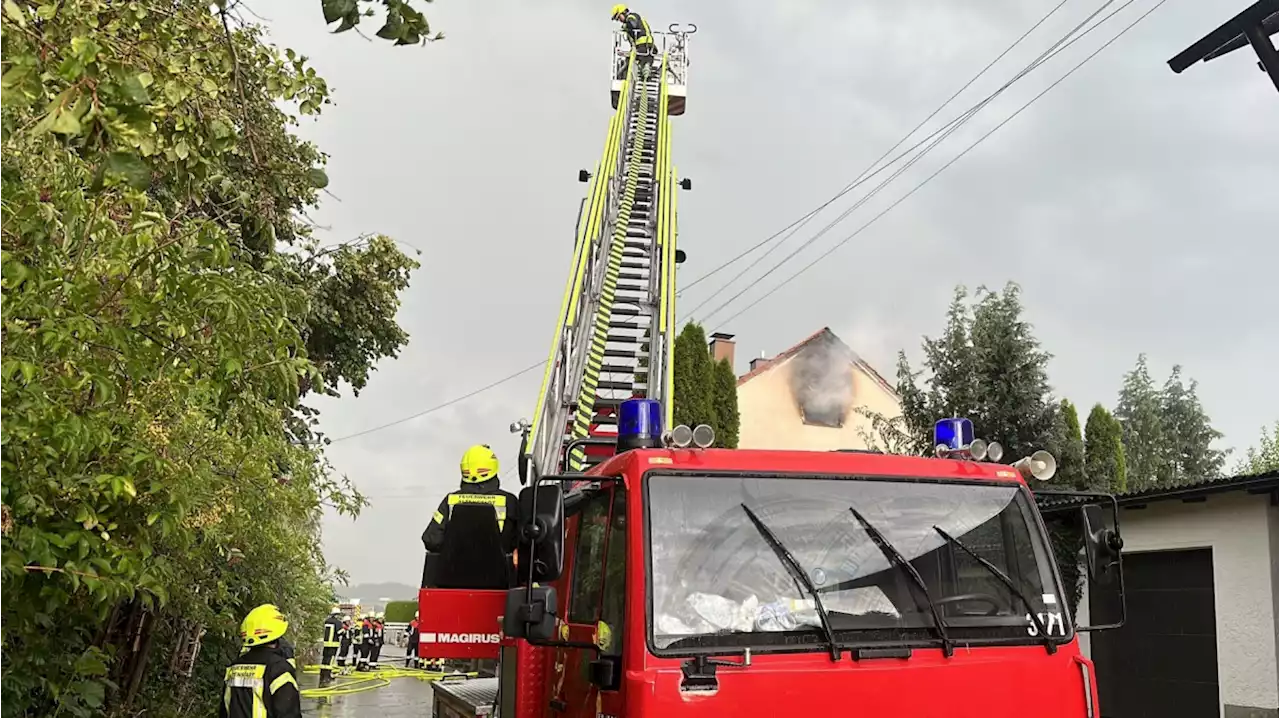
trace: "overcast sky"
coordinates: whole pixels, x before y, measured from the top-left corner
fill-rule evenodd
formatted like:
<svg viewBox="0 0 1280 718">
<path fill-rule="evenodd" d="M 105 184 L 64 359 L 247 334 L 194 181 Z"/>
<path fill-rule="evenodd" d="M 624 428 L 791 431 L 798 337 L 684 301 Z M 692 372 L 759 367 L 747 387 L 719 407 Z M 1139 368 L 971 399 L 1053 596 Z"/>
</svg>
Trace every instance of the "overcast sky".
<svg viewBox="0 0 1280 718">
<path fill-rule="evenodd" d="M 1113 408 L 1122 374 L 1146 351 L 1159 383 L 1176 362 L 1200 382 L 1200 396 L 1229 448 L 1252 444 L 1261 425 L 1276 420 L 1278 392 L 1277 241 L 1277 95 L 1248 49 L 1174 76 L 1165 63 L 1172 55 L 1243 8 L 1245 0 L 1172 0 L 952 167 L 806 274 L 725 326 L 718 323 L 864 224 L 1159 0 L 1137 0 L 1117 17 L 1017 84 L 880 195 L 710 321 L 707 328 L 737 334 L 739 372 L 752 356 L 775 353 L 827 325 L 889 377 L 899 348 L 918 360 L 921 334 L 938 334 L 953 285 L 1022 283 L 1028 318 L 1050 353 L 1053 388 L 1086 412 L 1095 401 Z M 334 243 L 364 232 L 384 232 L 424 251 L 398 319 L 413 338 L 398 360 L 383 361 L 361 397 L 321 402 L 324 430 L 336 438 L 410 415 L 506 376 L 546 357 L 568 267 L 581 186 L 575 176 L 599 157 L 609 118 L 610 2 L 442 0 L 422 7 L 447 39 L 424 48 L 396 48 L 351 34 L 327 35 L 317 1 L 257 0 L 249 6 L 268 20 L 274 41 L 307 54 L 334 91 L 337 105 L 301 130 L 329 154 L 330 198 L 315 215 Z M 829 199 L 1056 4 L 1056 0 L 718 3 L 655 1 L 637 7 L 657 30 L 673 22 L 695 22 L 687 115 L 674 120 L 674 162 L 695 187 L 680 197 L 681 276 L 686 283 Z M 532 412 L 541 373 L 533 372 L 449 409 L 330 446 L 329 457 L 374 501 L 357 522 L 333 517 L 325 525 L 325 555 L 359 581 L 418 581 L 423 555 L 419 537 L 442 494 L 458 486 L 458 457 L 470 443 L 489 442 L 500 452 L 507 488 L 518 488 L 509 422 Z M 927 131 L 978 102 L 1095 9 L 1102 0 L 1069 0 L 1057 14 L 936 118 Z M 731 296 L 861 196 L 855 191 L 706 309 Z M 724 273 L 689 290 L 681 304 L 689 310 L 731 274 Z"/>
</svg>

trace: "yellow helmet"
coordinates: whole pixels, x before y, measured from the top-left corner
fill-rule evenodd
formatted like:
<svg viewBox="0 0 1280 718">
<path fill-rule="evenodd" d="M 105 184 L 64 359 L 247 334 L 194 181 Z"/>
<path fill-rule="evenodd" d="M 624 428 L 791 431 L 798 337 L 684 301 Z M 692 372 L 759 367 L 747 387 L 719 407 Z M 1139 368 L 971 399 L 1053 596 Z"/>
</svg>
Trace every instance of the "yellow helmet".
<svg viewBox="0 0 1280 718">
<path fill-rule="evenodd" d="M 496 455 L 488 445 L 474 445 L 464 453 L 460 463 L 461 474 L 463 483 L 481 483 L 496 478 L 499 471 L 499 462 Z"/>
<path fill-rule="evenodd" d="M 288 621 L 275 605 L 265 604 L 257 607 L 250 611 L 241 623 L 240 630 L 243 647 L 247 648 L 276 641 L 284 635 L 288 628 Z"/>
<path fill-rule="evenodd" d="M 627 5 L 622 4 L 617 4 L 613 6 L 611 13 L 611 18 L 616 20 L 625 15 L 628 11 Z"/>
</svg>

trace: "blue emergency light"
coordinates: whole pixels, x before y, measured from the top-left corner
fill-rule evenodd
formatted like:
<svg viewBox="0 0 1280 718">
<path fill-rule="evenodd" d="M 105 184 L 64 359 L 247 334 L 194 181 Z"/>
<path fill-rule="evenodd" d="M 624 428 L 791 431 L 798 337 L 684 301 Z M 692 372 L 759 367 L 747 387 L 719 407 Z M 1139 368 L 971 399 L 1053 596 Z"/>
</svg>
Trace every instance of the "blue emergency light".
<svg viewBox="0 0 1280 718">
<path fill-rule="evenodd" d="M 945 418 L 934 423 L 934 442 L 935 446 L 941 445 L 952 451 L 960 451 L 974 442 L 974 429 L 971 420 L 964 418 Z"/>
<path fill-rule="evenodd" d="M 638 448 L 653 448 L 661 445 L 663 431 L 662 408 L 660 402 L 654 399 L 630 399 L 622 402 L 619 408 L 617 450 L 620 452 Z"/>
</svg>

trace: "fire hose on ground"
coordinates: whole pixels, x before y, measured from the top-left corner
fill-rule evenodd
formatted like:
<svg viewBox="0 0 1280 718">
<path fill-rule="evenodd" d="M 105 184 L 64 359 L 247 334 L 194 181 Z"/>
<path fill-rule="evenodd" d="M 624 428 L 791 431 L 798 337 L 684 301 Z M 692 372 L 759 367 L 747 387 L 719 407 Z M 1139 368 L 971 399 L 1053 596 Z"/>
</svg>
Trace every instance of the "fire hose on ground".
<svg viewBox="0 0 1280 718">
<path fill-rule="evenodd" d="M 449 672 L 410 668 L 381 668 L 370 671 L 362 671 L 349 675 L 335 675 L 335 683 L 325 687 L 307 688 L 299 690 L 303 698 L 342 696 L 374 690 L 388 686 L 396 678 L 411 678 L 431 682 L 438 681 L 461 680 L 477 677 L 478 673 Z M 318 674 L 322 667 L 318 665 L 309 665 L 304 667 L 302 672 L 308 674 Z"/>
</svg>

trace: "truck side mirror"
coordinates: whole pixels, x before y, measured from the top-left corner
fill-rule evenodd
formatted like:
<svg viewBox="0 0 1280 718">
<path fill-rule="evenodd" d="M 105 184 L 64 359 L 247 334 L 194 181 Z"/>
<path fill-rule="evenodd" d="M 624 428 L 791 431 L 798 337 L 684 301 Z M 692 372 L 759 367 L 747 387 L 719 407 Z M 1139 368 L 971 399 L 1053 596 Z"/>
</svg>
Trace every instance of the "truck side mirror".
<svg viewBox="0 0 1280 718">
<path fill-rule="evenodd" d="M 1084 536 L 1086 565 L 1090 582 L 1100 586 L 1107 586 L 1116 582 L 1120 568 L 1120 554 L 1123 547 L 1123 541 L 1115 527 L 1107 525 L 1104 510 L 1099 506 L 1094 504 L 1082 508 L 1082 523 Z"/>
<path fill-rule="evenodd" d="M 515 588 L 507 591 L 503 619 L 503 634 L 509 637 L 536 641 L 549 641 L 556 637 L 555 609 L 557 605 L 557 596 L 554 587 L 544 586 L 536 586 L 531 589 L 525 588 Z"/>
<path fill-rule="evenodd" d="M 1077 625 L 1076 630 L 1082 632 L 1107 630 L 1122 627 L 1126 620 L 1126 601 L 1122 551 L 1124 543 L 1118 531 L 1119 511 L 1114 497 L 1109 497 L 1110 511 L 1095 503 L 1081 507 L 1079 525 L 1083 540 L 1084 570 L 1088 591 L 1087 598 L 1088 625 Z"/>
<path fill-rule="evenodd" d="M 559 578 L 563 572 L 564 556 L 564 502 L 561 486 L 554 484 L 541 484 L 522 489 L 519 499 L 522 521 L 520 528 L 520 541 L 517 549 L 519 579 L 528 581 L 528 567 L 532 567 L 534 582 L 551 582 Z M 526 517 L 534 517 L 531 524 Z"/>
</svg>

